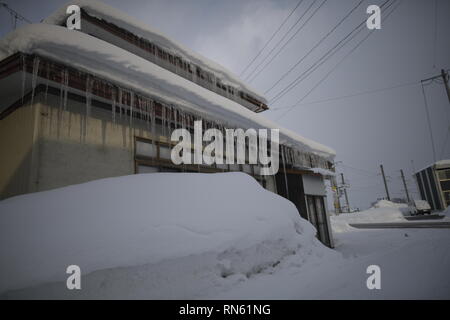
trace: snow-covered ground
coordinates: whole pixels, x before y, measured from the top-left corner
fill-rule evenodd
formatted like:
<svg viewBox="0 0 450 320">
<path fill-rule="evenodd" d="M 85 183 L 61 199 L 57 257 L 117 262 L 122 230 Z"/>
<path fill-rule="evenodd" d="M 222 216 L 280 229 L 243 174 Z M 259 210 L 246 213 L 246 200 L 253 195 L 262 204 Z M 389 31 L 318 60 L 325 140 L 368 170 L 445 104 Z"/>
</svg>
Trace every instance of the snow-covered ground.
<svg viewBox="0 0 450 320">
<path fill-rule="evenodd" d="M 371 208 L 367 210 L 359 212 L 353 213 L 334 215 L 329 218 L 333 223 L 333 227 L 334 231 L 340 232 L 345 231 L 352 229 L 348 224 L 355 223 L 368 223 L 391 222 L 405 222 L 407 221 L 404 217 L 403 213 L 408 206 L 405 204 L 398 204 L 385 200 L 380 200 Z"/>
<path fill-rule="evenodd" d="M 415 229 L 363 230 L 342 226 L 345 215 L 332 219 L 336 249 L 325 248 L 314 236 L 314 228 L 299 216 L 292 203 L 264 189 L 250 177 L 242 173 L 194 174 L 145 174 L 101 180 L 51 191 L 16 197 L 0 202 L 0 296 L 4 298 L 117 298 L 196 299 L 380 299 L 450 298 L 450 231 L 446 229 Z M 381 203 L 376 208 L 353 214 L 361 221 L 374 221 L 373 215 L 383 215 L 385 219 L 398 219 L 399 208 Z M 78 264 L 82 271 L 82 290 L 67 291 L 65 269 L 68 264 Z M 368 265 L 378 265 L 381 269 L 381 290 L 369 290 L 366 285 Z"/>
<path fill-rule="evenodd" d="M 296 207 L 289 201 L 263 188 L 251 177 L 243 173 L 203 174 L 188 173 L 158 173 L 137 175 L 99 180 L 49 191 L 19 196 L 0 202 L 0 294 L 13 290 L 34 287 L 38 290 L 25 290 L 26 294 L 63 297 L 71 294 L 82 297 L 171 298 L 194 297 L 211 294 L 216 286 L 225 287 L 259 273 L 268 272 L 287 256 L 297 254 L 306 258 L 325 254 L 336 255 L 314 238 L 315 228 L 299 216 Z M 79 293 L 69 292 L 65 287 L 66 267 L 73 264 L 80 266 L 83 274 L 83 288 Z"/>
</svg>

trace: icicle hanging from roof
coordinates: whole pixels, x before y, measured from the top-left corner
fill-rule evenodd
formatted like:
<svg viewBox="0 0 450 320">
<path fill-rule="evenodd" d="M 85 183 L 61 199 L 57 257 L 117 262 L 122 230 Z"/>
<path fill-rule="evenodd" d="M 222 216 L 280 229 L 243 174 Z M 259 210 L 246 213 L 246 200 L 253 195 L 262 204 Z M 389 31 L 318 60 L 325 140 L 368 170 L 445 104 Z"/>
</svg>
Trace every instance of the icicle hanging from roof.
<svg viewBox="0 0 450 320">
<path fill-rule="evenodd" d="M 133 127 L 133 115 L 134 99 L 135 99 L 133 91 L 130 91 L 130 108 L 129 106 L 130 110 L 130 129 L 134 128 Z"/>
<path fill-rule="evenodd" d="M 40 60 L 39 57 L 35 56 L 33 61 L 32 80 L 32 87 L 31 102 L 31 106 L 33 106 L 35 91 L 35 90 L 37 83 L 37 79 L 38 75 L 39 67 Z"/>
<path fill-rule="evenodd" d="M 112 104 L 111 108 L 112 112 L 112 119 L 114 125 L 116 122 L 116 90 L 114 86 L 112 86 L 111 89 L 111 96 Z"/>
</svg>

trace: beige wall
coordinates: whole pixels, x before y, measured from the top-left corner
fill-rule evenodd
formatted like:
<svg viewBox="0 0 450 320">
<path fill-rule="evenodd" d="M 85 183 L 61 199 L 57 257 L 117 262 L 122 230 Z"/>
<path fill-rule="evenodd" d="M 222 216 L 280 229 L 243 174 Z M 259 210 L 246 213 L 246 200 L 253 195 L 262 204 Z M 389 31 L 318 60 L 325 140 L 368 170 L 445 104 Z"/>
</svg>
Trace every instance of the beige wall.
<svg viewBox="0 0 450 320">
<path fill-rule="evenodd" d="M 28 106 L 19 108 L 9 115 L 0 121 L 0 186 L 0 199 L 1 199 L 28 192 L 31 178 L 31 165 L 33 140 L 33 136 L 35 128 L 35 120 L 36 110 Z"/>
<path fill-rule="evenodd" d="M 84 103 L 68 100 L 67 110 L 60 109 L 60 97 L 50 95 L 46 98 L 41 93 L 36 99 L 33 109 L 36 116 L 33 122 L 31 107 L 18 109 L 4 119 L 0 121 L 0 150 L 2 150 L 2 164 L 0 170 L 0 184 L 1 198 L 9 197 L 13 195 L 46 190 L 103 178 L 125 175 L 134 174 L 134 135 L 151 139 L 147 125 L 133 118 L 133 129 L 129 125 L 129 118 L 119 119 L 113 124 L 111 111 L 92 107 L 90 117 L 84 134 L 86 107 Z"/>
<path fill-rule="evenodd" d="M 118 120 L 113 124 L 111 111 L 91 107 L 91 116 L 86 123 L 86 104 L 69 100 L 67 111 L 61 110 L 59 97 L 49 96 L 46 102 L 42 104 L 42 111 L 40 117 L 39 145 L 37 190 L 41 191 L 68 185 L 104 178 L 125 175 L 134 174 L 134 135 L 148 137 L 147 130 L 131 129 L 129 125 L 129 119 L 122 121 Z M 133 127 L 139 127 L 136 119 Z"/>
</svg>

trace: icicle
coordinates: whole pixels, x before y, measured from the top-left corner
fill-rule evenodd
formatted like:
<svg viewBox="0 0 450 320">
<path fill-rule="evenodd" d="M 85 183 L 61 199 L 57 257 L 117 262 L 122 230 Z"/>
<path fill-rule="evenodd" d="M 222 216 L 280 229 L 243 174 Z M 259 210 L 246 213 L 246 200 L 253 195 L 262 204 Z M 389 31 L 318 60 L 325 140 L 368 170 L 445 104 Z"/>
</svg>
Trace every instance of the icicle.
<svg viewBox="0 0 450 320">
<path fill-rule="evenodd" d="M 156 113 L 155 109 L 156 109 L 155 103 L 156 102 L 152 101 L 151 119 L 151 123 L 152 129 L 151 127 L 152 133 L 152 138 L 155 139 L 156 137 Z"/>
<path fill-rule="evenodd" d="M 184 130 L 185 128 L 185 113 L 183 112 L 181 112 L 181 126 Z"/>
<path fill-rule="evenodd" d="M 171 136 L 171 132 L 172 116 L 173 108 L 170 104 L 168 107 L 167 113 L 168 111 L 167 120 L 168 135 L 169 141 Z"/>
<path fill-rule="evenodd" d="M 173 108 L 173 119 L 174 129 L 177 129 L 177 109 L 175 108 Z"/>
<path fill-rule="evenodd" d="M 67 109 L 68 83 L 68 73 L 67 69 L 65 69 L 61 71 L 61 75 L 60 92 L 60 112 L 62 109 L 65 110 Z"/>
<path fill-rule="evenodd" d="M 166 125 L 165 123 L 166 129 L 166 135 L 169 139 L 170 137 L 170 118 L 171 116 L 170 111 L 170 107 L 168 104 L 166 107 Z"/>
<path fill-rule="evenodd" d="M 33 106 L 35 91 L 35 90 L 37 83 L 37 79 L 38 75 L 39 67 L 40 60 L 39 57 L 35 57 L 33 62 L 32 79 L 32 87 L 31 102 L 30 102 L 32 107 Z"/>
<path fill-rule="evenodd" d="M 89 117 L 91 112 L 91 97 L 92 85 L 92 81 L 89 76 L 87 76 L 86 83 L 86 93 L 85 91 L 86 97 L 86 116 Z"/>
<path fill-rule="evenodd" d="M 114 87 L 112 87 L 111 90 L 112 109 L 112 119 L 114 125 L 116 122 L 116 91 Z"/>
<path fill-rule="evenodd" d="M 147 128 L 150 129 L 150 100 L 146 99 L 145 102 L 145 119 L 147 124 Z"/>
<path fill-rule="evenodd" d="M 118 95 L 119 111 L 119 118 L 122 119 L 122 113 L 123 93 L 121 88 L 119 86 L 118 91 L 119 89 Z"/>
<path fill-rule="evenodd" d="M 161 124 L 162 134 L 165 138 L 166 136 L 166 124 L 165 126 L 166 120 L 166 109 L 164 105 L 162 105 L 161 108 Z"/>
<path fill-rule="evenodd" d="M 133 111 L 134 101 L 134 94 L 131 90 L 130 93 L 130 128 L 132 128 Z"/>
<path fill-rule="evenodd" d="M 66 68 L 64 75 L 64 110 L 67 110 L 68 90 L 69 78 L 69 73 L 67 69 Z"/>
<path fill-rule="evenodd" d="M 63 100 L 63 88 L 64 74 L 62 69 L 61 72 L 61 77 L 60 86 L 59 103 L 59 114 L 60 114 L 62 110 Z"/>
<path fill-rule="evenodd" d="M 286 190 L 286 198 L 290 199 L 289 198 L 289 194 L 288 185 L 286 169 L 285 162 L 285 151 L 284 146 L 281 145 L 280 148 L 281 149 L 282 161 L 284 173 L 285 184 Z"/>
<path fill-rule="evenodd" d="M 91 112 L 91 101 L 92 81 L 89 76 L 87 76 L 86 81 L 86 93 L 85 91 L 86 99 L 86 113 L 85 117 L 83 135 L 83 139 L 85 140 L 87 133 L 89 121 L 89 119 Z"/>
<path fill-rule="evenodd" d="M 50 64 L 48 61 L 46 64 L 46 85 L 45 96 L 45 100 L 47 103 L 48 91 L 49 87 L 50 71 Z"/>
<path fill-rule="evenodd" d="M 23 106 L 24 100 L 25 91 L 26 75 L 26 60 L 24 55 L 22 55 L 22 104 Z"/>
</svg>

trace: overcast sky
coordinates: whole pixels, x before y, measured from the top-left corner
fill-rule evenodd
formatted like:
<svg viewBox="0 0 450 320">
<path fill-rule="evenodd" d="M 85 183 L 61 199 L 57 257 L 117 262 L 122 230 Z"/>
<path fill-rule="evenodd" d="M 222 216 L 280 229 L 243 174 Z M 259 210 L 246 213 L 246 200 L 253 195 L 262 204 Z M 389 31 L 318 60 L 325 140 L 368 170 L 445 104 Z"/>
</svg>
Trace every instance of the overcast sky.
<svg viewBox="0 0 450 320">
<path fill-rule="evenodd" d="M 268 105 L 273 111 L 265 111 L 265 116 L 302 135 L 334 148 L 337 152 L 338 170 L 343 173 L 350 185 L 349 194 L 350 202 L 353 207 L 365 208 L 378 198 L 386 196 L 378 167 L 382 162 L 388 175 L 391 197 L 404 196 L 399 170 L 403 168 L 413 193 L 418 191 L 411 175 L 413 168 L 421 169 L 434 161 L 420 80 L 439 74 L 441 68 L 450 69 L 450 45 L 448 33 L 450 29 L 450 0 L 397 0 L 391 8 L 381 14 L 381 30 L 376 30 L 352 52 L 347 55 L 369 32 L 366 27 L 361 33 L 280 99 Z M 221 64 L 238 75 L 258 53 L 299 1 L 295 0 L 230 0 L 226 1 L 200 0 L 184 1 L 105 0 L 104 2 L 142 21 L 197 52 Z M 261 55 L 243 76 L 245 78 L 265 57 L 301 16 L 306 14 L 260 67 L 264 66 L 271 58 L 312 14 L 315 9 L 320 8 L 269 65 L 249 84 L 263 94 L 338 23 L 360 0 L 328 0 L 320 7 L 323 0 L 303 0 Z M 385 0 L 365 0 L 342 24 L 287 76 L 266 94 L 269 100 L 305 71 L 355 27 L 367 18 L 366 9 L 370 4 L 382 4 Z M 450 121 L 450 106 L 442 83 L 435 82 L 425 87 L 438 159 L 450 158 L 450 140 L 448 136 Z M 10 0 L 5 2 L 33 22 L 38 22 L 68 1 L 52 0 Z M 11 19 L 6 11 L 0 7 L 0 36 L 12 30 Z M 315 87 L 296 108 L 286 108 L 296 103 Z M 385 16 L 398 5 L 392 15 Z"/>
</svg>

